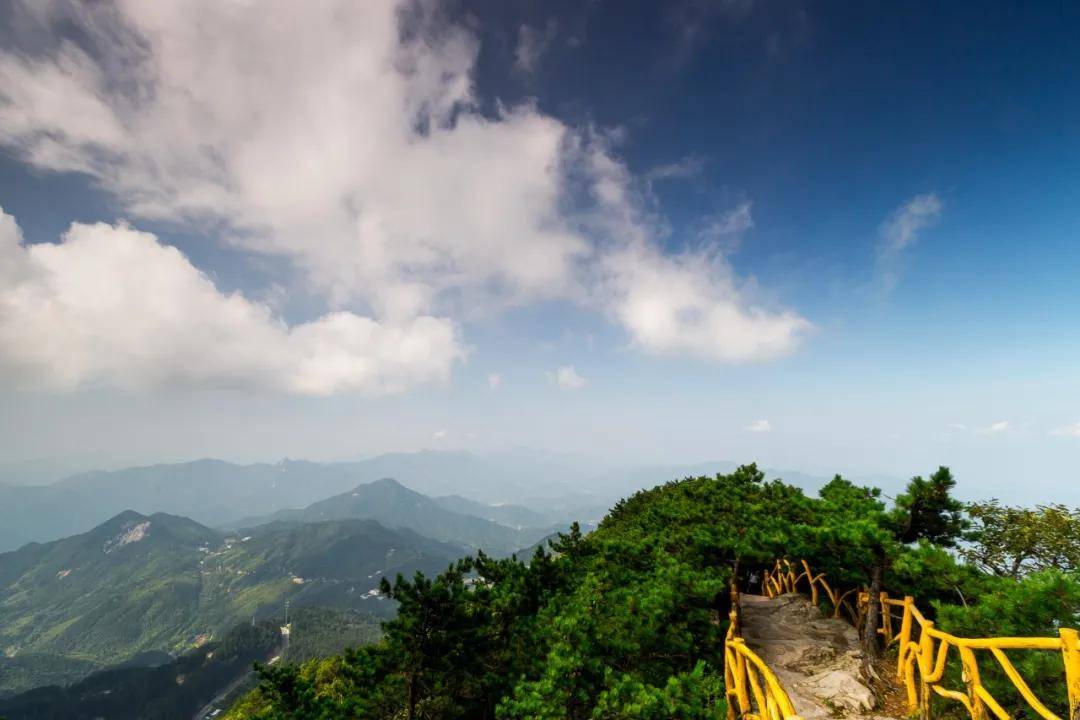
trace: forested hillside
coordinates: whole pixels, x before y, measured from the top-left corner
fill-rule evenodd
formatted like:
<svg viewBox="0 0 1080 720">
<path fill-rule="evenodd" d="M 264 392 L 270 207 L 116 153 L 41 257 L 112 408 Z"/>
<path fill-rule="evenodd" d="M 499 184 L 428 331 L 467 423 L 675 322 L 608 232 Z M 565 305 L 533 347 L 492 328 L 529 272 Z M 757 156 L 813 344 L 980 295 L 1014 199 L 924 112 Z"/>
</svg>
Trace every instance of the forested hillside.
<svg viewBox="0 0 1080 720">
<path fill-rule="evenodd" d="M 8 720 L 77 720 L 81 718 L 108 718 L 112 720 L 186 720 L 226 689 L 236 685 L 241 691 L 252 686 L 251 669 L 253 661 L 267 661 L 270 656 L 279 656 L 279 660 L 297 662 L 338 653 L 345 649 L 377 641 L 381 636 L 378 622 L 369 615 L 321 608 L 300 608 L 290 614 L 290 640 L 287 645 L 279 632 L 280 618 L 235 626 L 217 639 L 175 658 L 149 666 L 111 668 L 64 687 L 59 683 L 35 689 L 0 701 L 0 714 Z"/>
<path fill-rule="evenodd" d="M 149 650 L 180 653 L 209 640 L 236 623 L 280 615 L 286 599 L 297 607 L 306 605 L 390 615 L 394 605 L 375 592 L 383 573 L 436 573 L 462 554 L 462 548 L 428 539 L 407 530 L 391 530 L 371 520 L 346 520 L 305 524 L 275 524 L 253 529 L 246 535 L 228 536 L 183 518 L 160 514 L 145 516 L 128 511 L 85 534 L 0 555 L 0 695 L 43 684 L 69 682 L 97 668 L 123 661 Z"/>
<path fill-rule="evenodd" d="M 585 537 L 576 528 L 525 562 L 480 556 L 460 561 L 437 576 L 384 582 L 384 591 L 400 602 L 398 617 L 384 625 L 384 641 L 326 660 L 262 669 L 261 687 L 229 712 L 232 720 L 307 718 L 715 718 L 723 716 L 723 645 L 732 579 L 744 584 L 780 557 L 804 558 L 827 572 L 837 587 L 889 588 L 894 594 L 915 594 L 943 628 L 971 635 L 1009 634 L 1054 635 L 1062 623 L 1074 623 L 1080 608 L 1080 515 L 1058 507 L 1019 511 L 988 504 L 966 508 L 950 495 L 955 482 L 945 467 L 926 478 L 914 478 L 893 503 L 886 503 L 876 489 L 859 487 L 837 476 L 814 497 L 780 481 L 767 482 L 754 465 L 726 475 L 691 478 L 641 492 L 617 504 L 595 532 Z M 1060 666 L 1022 667 L 1046 696 L 1060 701 Z M 870 633 L 864 642 L 871 657 L 880 651 Z M 988 675 L 988 685 L 1005 680 Z"/>
<path fill-rule="evenodd" d="M 245 676 L 254 661 L 266 661 L 281 650 L 282 642 L 277 623 L 263 622 L 255 625 L 241 624 L 224 634 L 220 639 L 197 648 L 174 660 L 154 667 L 116 668 L 99 672 L 66 687 L 52 686 L 41 687 L 0 701 L 0 715 L 10 720 L 92 720 L 100 717 L 115 720 L 186 720 L 230 683 Z"/>
</svg>

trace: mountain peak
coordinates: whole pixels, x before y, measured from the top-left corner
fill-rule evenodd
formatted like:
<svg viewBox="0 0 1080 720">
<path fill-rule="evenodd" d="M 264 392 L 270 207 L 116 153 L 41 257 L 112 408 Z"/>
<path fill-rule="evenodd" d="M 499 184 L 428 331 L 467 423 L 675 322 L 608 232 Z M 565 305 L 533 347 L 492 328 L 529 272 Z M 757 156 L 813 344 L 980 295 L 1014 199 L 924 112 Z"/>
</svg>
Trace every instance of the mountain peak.
<svg viewBox="0 0 1080 720">
<path fill-rule="evenodd" d="M 397 489 L 410 490 L 394 478 L 386 477 L 378 480 L 360 485 L 357 489 L 364 487 L 388 487 Z"/>
<path fill-rule="evenodd" d="M 151 518 L 132 509 L 128 509 L 119 513 L 108 520 L 101 525 L 110 527 L 117 524 L 132 523 L 137 523 L 146 521 Z"/>
</svg>

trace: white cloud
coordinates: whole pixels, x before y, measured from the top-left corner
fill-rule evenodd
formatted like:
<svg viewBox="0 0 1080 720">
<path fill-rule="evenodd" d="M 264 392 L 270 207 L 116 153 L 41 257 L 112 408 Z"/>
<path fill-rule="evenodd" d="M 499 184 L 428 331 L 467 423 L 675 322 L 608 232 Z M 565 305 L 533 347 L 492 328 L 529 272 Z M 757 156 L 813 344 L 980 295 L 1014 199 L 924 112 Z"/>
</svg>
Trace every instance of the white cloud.
<svg viewBox="0 0 1080 720">
<path fill-rule="evenodd" d="M 752 432 L 759 433 L 770 432 L 772 428 L 768 419 L 761 419 L 753 422 L 746 426 L 745 430 Z"/>
<path fill-rule="evenodd" d="M 967 430 L 967 426 L 965 424 L 957 422 L 952 422 L 954 423 L 949 423 L 947 427 L 951 429 L 960 430 L 962 431 Z"/>
<path fill-rule="evenodd" d="M 1052 435 L 1061 436 L 1080 437 L 1080 421 L 1056 428 L 1051 431 Z"/>
<path fill-rule="evenodd" d="M 978 428 L 974 430 L 974 434 L 984 435 L 988 435 L 1004 433 L 1010 429 L 1010 423 L 1005 420 L 1001 420 L 984 427 Z"/>
<path fill-rule="evenodd" d="M 700 234 L 702 238 L 708 241 L 716 241 L 732 235 L 739 235 L 753 228 L 754 224 L 751 212 L 752 206 L 750 202 L 744 201 L 729 211 L 710 217 L 704 226 Z"/>
<path fill-rule="evenodd" d="M 487 381 L 489 389 L 493 391 L 500 389 L 503 381 L 502 376 L 498 373 L 492 373 L 488 375 Z"/>
<path fill-rule="evenodd" d="M 749 304 L 743 297 L 730 268 L 721 256 L 703 252 L 689 252 L 678 255 L 664 255 L 652 247 L 639 244 L 606 257 L 608 305 L 615 318 L 629 330 L 635 345 L 649 352 L 685 354 L 723 362 L 749 362 L 773 359 L 791 353 L 811 327 L 810 323 L 795 313 L 773 311 Z"/>
<path fill-rule="evenodd" d="M 900 262 L 903 251 L 916 243 L 921 232 L 938 221 L 943 209 L 943 203 L 936 194 L 921 194 L 911 198 L 893 212 L 880 228 L 880 239 L 876 261 L 878 281 L 881 290 L 886 293 L 892 290 L 898 282 L 901 269 Z"/>
<path fill-rule="evenodd" d="M 705 164 L 704 160 L 697 156 L 690 155 L 682 158 L 675 162 L 664 164 L 651 168 L 645 175 L 646 180 L 650 182 L 658 180 L 682 180 L 699 176 L 703 171 Z"/>
<path fill-rule="evenodd" d="M 164 384 L 217 385 L 270 388 L 299 394 L 322 395 L 343 391 L 392 393 L 422 382 L 446 379 L 453 363 L 464 356 L 452 323 L 425 315 L 391 325 L 340 310 L 291 328 L 273 315 L 269 307 L 236 293 L 224 294 L 176 249 L 160 244 L 154 236 L 125 226 L 73 224 L 58 244 L 25 245 L 14 219 L 0 211 L 0 371 L 17 385 L 66 389 L 87 384 L 140 388 Z"/>
<path fill-rule="evenodd" d="M 745 201 L 730 210 L 708 216 L 698 230 L 698 240 L 705 248 L 713 248 L 719 253 L 725 255 L 731 255 L 739 249 L 744 235 L 755 226 L 751 212 L 752 205 L 749 201 Z"/>
<path fill-rule="evenodd" d="M 574 129 L 526 104 L 482 114 L 472 85 L 478 40 L 464 28 L 437 21 L 432 4 L 390 2 L 252 3 L 118 0 L 96 3 L 22 4 L 25 13 L 58 38 L 44 54 L 0 49 L 0 143 L 37 168 L 84 173 L 97 181 L 130 215 L 204 227 L 238 248 L 288 258 L 336 314 L 294 333 L 319 346 L 363 345 L 365 354 L 396 354 L 409 333 L 451 327 L 451 318 L 549 298 L 567 299 L 598 309 L 625 327 L 636 345 L 648 351 L 690 354 L 720 362 L 766 360 L 793 351 L 810 325 L 799 315 L 754 304 L 716 248 L 671 256 L 659 245 L 664 233 L 651 216 L 648 181 L 634 178 L 615 157 L 603 132 Z M 354 376 L 348 357 L 323 351 L 315 376 Z M 720 227 L 749 227 L 749 206 Z M 77 27 L 81 46 L 60 37 L 62 27 Z M 458 347 L 456 339 L 443 333 L 444 349 Z"/>
<path fill-rule="evenodd" d="M 549 375 L 560 388 L 566 390 L 577 390 L 583 388 L 588 384 L 586 379 L 577 373 L 573 366 L 562 366 Z"/>
<path fill-rule="evenodd" d="M 435 441 L 439 441 L 445 439 L 448 435 L 448 431 L 444 429 L 440 429 L 433 432 L 432 439 Z"/>
<path fill-rule="evenodd" d="M 542 31 L 525 24 L 521 25 L 519 29 L 518 41 L 515 51 L 514 69 L 526 74 L 533 74 L 538 68 L 542 57 L 546 54 L 557 34 L 558 27 L 556 21 L 550 20 Z"/>
</svg>

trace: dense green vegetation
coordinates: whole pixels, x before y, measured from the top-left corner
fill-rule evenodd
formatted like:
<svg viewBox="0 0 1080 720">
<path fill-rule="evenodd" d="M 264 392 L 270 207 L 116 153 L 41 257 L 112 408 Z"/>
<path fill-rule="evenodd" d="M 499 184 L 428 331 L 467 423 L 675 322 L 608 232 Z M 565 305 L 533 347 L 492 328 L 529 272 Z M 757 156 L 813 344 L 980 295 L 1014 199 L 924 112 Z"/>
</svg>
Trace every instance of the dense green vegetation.
<svg viewBox="0 0 1080 720">
<path fill-rule="evenodd" d="M 183 518 L 160 514 L 148 516 L 127 512 L 82 535 L 42 545 L 34 544 L 0 556 L 0 694 L 16 692 L 36 685 L 71 682 L 98 668 L 127 660 L 149 650 L 179 654 L 212 638 L 239 622 L 279 615 L 287 599 L 296 607 L 315 606 L 393 615 L 393 604 L 373 594 L 383 573 L 435 573 L 463 553 L 460 547 L 433 541 L 406 530 L 391 530 L 369 519 L 264 526 L 242 536 L 227 536 Z"/>
<path fill-rule="evenodd" d="M 962 505 L 951 496 L 954 480 L 944 467 L 927 478 L 915 478 L 890 506 L 875 489 L 858 487 L 838 476 L 813 497 L 779 481 L 766 482 L 754 465 L 724 476 L 691 478 L 643 491 L 617 504 L 595 532 L 584 538 L 576 528 L 526 562 L 483 556 L 459 561 L 437 576 L 384 582 L 383 592 L 400 602 L 398 616 L 384 625 L 384 641 L 320 661 L 260 668 L 261 686 L 229 712 L 233 720 L 312 718 L 593 718 L 713 718 L 723 716 L 722 648 L 733 576 L 743 583 L 780 556 L 805 557 L 842 587 L 888 586 L 893 592 L 917 595 L 943 626 L 972 636 L 1006 633 L 1055 634 L 1057 625 L 1076 622 L 1080 592 L 1075 566 L 1057 559 L 1053 569 L 1003 579 L 961 559 L 968 552 L 988 552 L 985 524 L 974 510 L 972 528 Z M 1024 665 L 1049 690 L 1051 673 L 1060 688 L 1060 657 L 1051 652 L 1045 667 Z M 1015 699 L 1002 695 L 1005 706 L 1020 711 Z M 872 654 L 878 651 L 873 633 L 866 644 Z M 1038 569 L 1045 557 L 1026 564 Z"/>
<path fill-rule="evenodd" d="M 235 626 L 219 640 L 214 640 L 175 659 L 169 658 L 150 667 L 120 666 L 92 674 L 78 682 L 50 684 L 0 701 L 0 711 L 10 720 L 51 720 L 107 717 L 114 720 L 165 720 L 187 718 L 231 686 L 251 688 L 255 682 L 250 669 L 253 661 L 266 661 L 273 655 L 280 655 L 280 661 L 298 662 L 324 657 L 376 641 L 382 636 L 379 622 L 371 616 L 349 611 L 336 611 L 324 608 L 301 608 L 290 614 L 291 636 L 287 646 L 283 641 L 276 620 Z"/>
<path fill-rule="evenodd" d="M 168 663 L 154 667 L 120 668 L 95 673 L 67 687 L 51 686 L 41 687 L 0 701 L 0 714 L 11 720 L 86 720 L 105 718 L 112 720 L 187 720 L 221 690 L 237 679 L 246 676 L 253 661 L 265 661 L 279 651 L 282 642 L 277 624 L 264 622 L 253 625 L 240 625 L 227 632 L 220 640 L 209 643 Z"/>
<path fill-rule="evenodd" d="M 11 657 L 0 656 L 0 699 L 36 687 L 51 685 L 66 685 L 76 681 L 103 667 L 99 663 L 46 653 L 29 653 Z"/>
<path fill-rule="evenodd" d="M 381 622 L 372 615 L 346 610 L 336 610 L 320 607 L 302 607 L 290 613 L 291 634 L 289 643 L 282 655 L 282 660 L 297 663 L 338 654 L 349 648 L 377 642 L 382 636 Z"/>
</svg>

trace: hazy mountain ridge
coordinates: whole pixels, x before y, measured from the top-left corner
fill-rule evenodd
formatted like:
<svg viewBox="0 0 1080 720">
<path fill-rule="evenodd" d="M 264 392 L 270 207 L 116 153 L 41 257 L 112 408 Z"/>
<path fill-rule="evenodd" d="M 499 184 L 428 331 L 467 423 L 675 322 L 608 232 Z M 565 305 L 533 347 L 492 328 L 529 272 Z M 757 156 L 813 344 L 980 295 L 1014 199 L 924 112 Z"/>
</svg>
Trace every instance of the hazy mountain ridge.
<svg viewBox="0 0 1080 720">
<path fill-rule="evenodd" d="M 356 485 L 351 466 L 285 461 L 275 464 L 236 465 L 218 460 L 199 460 L 189 463 L 147 466 L 116 471 L 83 473 L 47 486 L 0 487 L 0 550 L 10 549 L 31 541 L 45 541 L 86 531 L 125 509 L 134 509 L 143 513 L 166 512 L 191 518 L 204 525 L 220 525 L 248 516 L 268 513 L 284 507 L 301 506 Z"/>
<path fill-rule="evenodd" d="M 262 518 L 250 518 L 237 524 L 244 526 L 260 525 L 273 522 L 293 522 L 306 523 L 348 519 L 374 519 L 390 527 L 407 529 L 437 540 L 484 550 L 492 554 L 505 554 L 530 544 L 552 531 L 550 523 L 537 528 L 514 528 L 471 514 L 465 514 L 447 509 L 441 502 L 410 489 L 393 479 L 385 478 L 375 482 L 360 485 L 344 493 L 321 500 L 302 509 L 278 511 Z M 477 503 L 469 506 L 466 501 L 467 506 L 473 509 L 487 507 Z"/>
<path fill-rule="evenodd" d="M 735 464 L 722 461 L 677 465 L 641 465 L 600 469 L 597 464 L 572 457 L 527 450 L 480 456 L 468 452 L 429 451 L 393 453 L 358 461 L 326 463 L 287 460 L 272 464 L 238 465 L 218 460 L 204 460 L 79 474 L 47 486 L 0 486 L 0 552 L 31 542 L 43 542 L 84 532 L 128 508 L 144 513 L 164 512 L 190 518 L 206 526 L 233 526 L 247 518 L 263 517 L 287 508 L 301 508 L 383 478 L 393 478 L 414 491 L 435 498 L 445 509 L 517 527 L 524 527 L 531 512 L 547 517 L 548 523 L 597 522 L 617 499 L 664 480 L 731 471 Z M 814 490 L 829 479 L 795 471 L 765 470 L 768 477 L 782 477 L 799 486 Z M 886 492 L 902 484 L 889 478 L 874 477 Z"/>
<path fill-rule="evenodd" d="M 290 508 L 300 508 L 391 476 L 413 490 L 426 495 L 462 494 L 482 503 L 505 502 L 531 495 L 555 494 L 565 490 L 568 497 L 573 495 L 568 483 L 542 476 L 540 467 L 516 469 L 507 462 L 491 462 L 469 453 L 425 451 L 384 455 L 360 462 L 320 463 L 287 460 L 274 464 L 237 465 L 214 459 L 79 474 L 46 486 L 0 486 L 0 552 L 15 549 L 28 542 L 44 542 L 85 532 L 127 508 L 144 513 L 165 512 L 190 518 L 206 526 L 234 526 L 239 522 Z"/>
<path fill-rule="evenodd" d="M 449 511 L 481 518 L 510 527 L 517 528 L 537 527 L 557 522 L 557 514 L 538 512 L 522 505 L 508 504 L 489 505 L 456 494 L 432 498 L 435 502 Z"/>
</svg>

